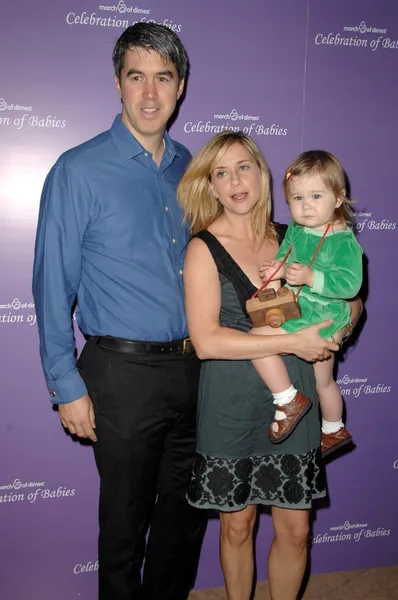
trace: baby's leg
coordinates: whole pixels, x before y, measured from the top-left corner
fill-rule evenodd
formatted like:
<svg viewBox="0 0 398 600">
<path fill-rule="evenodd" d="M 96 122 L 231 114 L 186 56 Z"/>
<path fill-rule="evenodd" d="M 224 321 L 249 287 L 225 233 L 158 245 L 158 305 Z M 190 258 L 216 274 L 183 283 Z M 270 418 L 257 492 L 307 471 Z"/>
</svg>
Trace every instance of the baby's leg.
<svg viewBox="0 0 398 600">
<path fill-rule="evenodd" d="M 275 443 L 281 442 L 291 434 L 298 423 L 310 408 L 311 404 L 310 400 L 305 396 L 296 390 L 291 383 L 289 375 L 282 358 L 278 355 L 274 355 L 266 358 L 252 360 L 253 365 L 273 395 L 273 401 L 276 408 L 274 419 L 269 433 L 271 441 Z M 282 335 L 286 333 L 283 329 L 265 326 L 260 328 L 254 328 L 249 332 L 254 335 Z"/>
<path fill-rule="evenodd" d="M 339 388 L 333 377 L 334 355 L 332 352 L 331 358 L 323 361 L 319 361 L 314 364 L 314 368 L 316 380 L 316 386 L 319 397 L 322 415 L 323 419 L 329 422 L 340 423 L 342 418 L 343 408 L 342 396 Z"/>
<path fill-rule="evenodd" d="M 262 379 L 273 394 L 277 394 L 282 392 L 291 386 L 289 375 L 282 359 L 278 354 L 264 358 L 251 360 L 254 366 Z M 254 335 L 282 335 L 286 333 L 282 328 L 274 328 L 267 326 L 254 328 L 249 332 Z"/>
<path fill-rule="evenodd" d="M 321 407 L 322 419 L 322 456 L 324 457 L 351 441 L 351 436 L 346 429 L 342 420 L 343 408 L 343 403 L 341 393 L 339 388 L 333 377 L 334 355 L 333 352 L 331 358 L 328 360 L 316 362 L 314 366 L 316 381 L 316 385 Z"/>
</svg>

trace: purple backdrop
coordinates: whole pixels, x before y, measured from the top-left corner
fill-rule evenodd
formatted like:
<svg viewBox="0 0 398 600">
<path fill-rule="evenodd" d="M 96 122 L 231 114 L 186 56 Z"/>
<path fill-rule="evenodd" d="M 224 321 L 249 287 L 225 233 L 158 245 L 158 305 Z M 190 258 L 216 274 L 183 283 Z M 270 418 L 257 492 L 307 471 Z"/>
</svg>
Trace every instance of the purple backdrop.
<svg viewBox="0 0 398 600">
<path fill-rule="evenodd" d="M 320 146 L 337 154 L 346 169 L 356 205 L 358 235 L 369 261 L 369 293 L 366 304 L 367 320 L 357 345 L 348 349 L 337 376 L 347 405 L 349 425 L 358 447 L 327 467 L 331 506 L 316 511 L 312 557 L 313 573 L 398 563 L 398 526 L 396 516 L 398 480 L 397 408 L 394 403 L 397 380 L 393 342 L 397 333 L 394 315 L 397 287 L 391 267 L 397 248 L 397 212 L 395 175 L 397 171 L 398 5 L 388 0 L 280 0 L 225 0 L 188 3 L 183 0 L 153 0 L 149 3 L 100 5 L 93 0 L 67 0 L 60 2 L 22 0 L 3 8 L 0 53 L 3 57 L 0 93 L 0 240 L 2 288 L 0 302 L 2 396 L 0 410 L 0 580 L 4 600 L 94 598 L 96 589 L 97 477 L 91 450 L 64 435 L 56 414 L 51 410 L 39 362 L 35 312 L 30 289 L 33 245 L 40 192 L 46 174 L 61 152 L 108 128 L 120 106 L 114 87 L 111 60 L 112 44 L 126 26 L 140 20 L 153 20 L 173 27 L 186 45 L 192 65 L 187 95 L 171 133 L 194 152 L 223 126 L 243 129 L 251 134 L 269 162 L 275 181 L 275 217 L 286 222 L 289 214 L 281 194 L 280 180 L 287 165 L 301 150 Z M 208 526 L 196 587 L 222 585 L 222 578 L 218 562 L 218 520 Z M 265 557 L 272 537 L 269 515 L 262 515 L 257 543 L 259 579 L 265 579 Z"/>
</svg>

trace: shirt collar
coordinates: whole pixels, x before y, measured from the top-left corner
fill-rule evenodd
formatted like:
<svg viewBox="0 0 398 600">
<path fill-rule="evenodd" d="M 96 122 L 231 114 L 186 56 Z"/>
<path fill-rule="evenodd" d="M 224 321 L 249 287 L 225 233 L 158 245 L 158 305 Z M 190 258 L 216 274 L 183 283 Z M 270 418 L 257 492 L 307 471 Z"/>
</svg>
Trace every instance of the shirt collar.
<svg viewBox="0 0 398 600">
<path fill-rule="evenodd" d="M 142 153 L 146 152 L 145 148 L 141 145 L 131 132 L 127 128 L 122 121 L 121 114 L 118 114 L 115 118 L 110 130 L 111 135 L 120 154 L 122 161 L 124 162 Z M 165 153 L 170 154 L 172 157 L 177 156 L 182 157 L 181 152 L 176 147 L 167 131 L 164 133 L 165 147 Z"/>
</svg>

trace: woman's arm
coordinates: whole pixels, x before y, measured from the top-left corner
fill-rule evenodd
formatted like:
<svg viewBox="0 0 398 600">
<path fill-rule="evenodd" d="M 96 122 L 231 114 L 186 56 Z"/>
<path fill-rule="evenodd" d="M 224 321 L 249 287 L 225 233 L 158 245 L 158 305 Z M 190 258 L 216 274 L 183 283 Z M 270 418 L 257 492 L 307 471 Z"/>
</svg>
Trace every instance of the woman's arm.
<svg viewBox="0 0 398 600">
<path fill-rule="evenodd" d="M 283 353 L 294 354 L 308 361 L 323 359 L 327 350 L 338 351 L 338 345 L 323 339 L 318 332 L 320 328 L 332 324 L 330 320 L 326 322 L 306 328 L 298 333 L 274 336 L 253 336 L 241 331 L 226 327 L 220 327 L 219 318 L 221 303 L 221 288 L 217 268 L 207 247 L 202 240 L 195 238 L 189 243 L 186 256 L 184 270 L 185 302 L 190 336 L 199 358 L 204 359 L 226 359 L 234 360 L 255 359 Z"/>
<path fill-rule="evenodd" d="M 358 297 L 357 297 L 347 302 L 349 302 L 351 310 L 351 318 L 349 323 L 335 334 L 334 333 L 333 337 L 335 341 L 342 346 L 344 341 L 350 336 L 354 328 L 358 322 L 361 315 L 363 311 L 363 304 L 362 300 Z"/>
<path fill-rule="evenodd" d="M 351 309 L 351 322 L 353 327 L 355 327 L 358 322 L 361 315 L 363 311 L 363 304 L 362 300 L 358 297 L 357 297 L 353 299 L 349 301 L 349 302 Z"/>
</svg>

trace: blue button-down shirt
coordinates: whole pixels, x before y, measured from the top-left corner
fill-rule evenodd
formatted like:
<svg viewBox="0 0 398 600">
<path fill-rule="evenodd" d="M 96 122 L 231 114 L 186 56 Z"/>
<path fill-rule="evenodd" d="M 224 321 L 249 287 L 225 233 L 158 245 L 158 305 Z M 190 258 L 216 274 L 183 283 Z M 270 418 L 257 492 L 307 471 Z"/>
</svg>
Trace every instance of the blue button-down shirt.
<svg viewBox="0 0 398 600">
<path fill-rule="evenodd" d="M 63 154 L 48 174 L 43 188 L 36 241 L 33 286 L 40 337 L 40 351 L 47 384 L 54 403 L 67 403 L 85 395 L 86 387 L 76 368 L 74 338 L 71 315 L 72 307 L 77 297 L 77 320 L 80 328 L 85 334 L 117 337 L 136 340 L 169 341 L 187 336 L 187 329 L 184 308 L 182 273 L 185 248 L 188 240 L 188 229 L 182 226 L 182 212 L 176 200 L 176 188 L 191 157 L 188 150 L 165 134 L 165 150 L 159 168 L 155 163 L 150 152 L 146 151 L 127 129 L 118 114 L 110 130 Z"/>
</svg>

